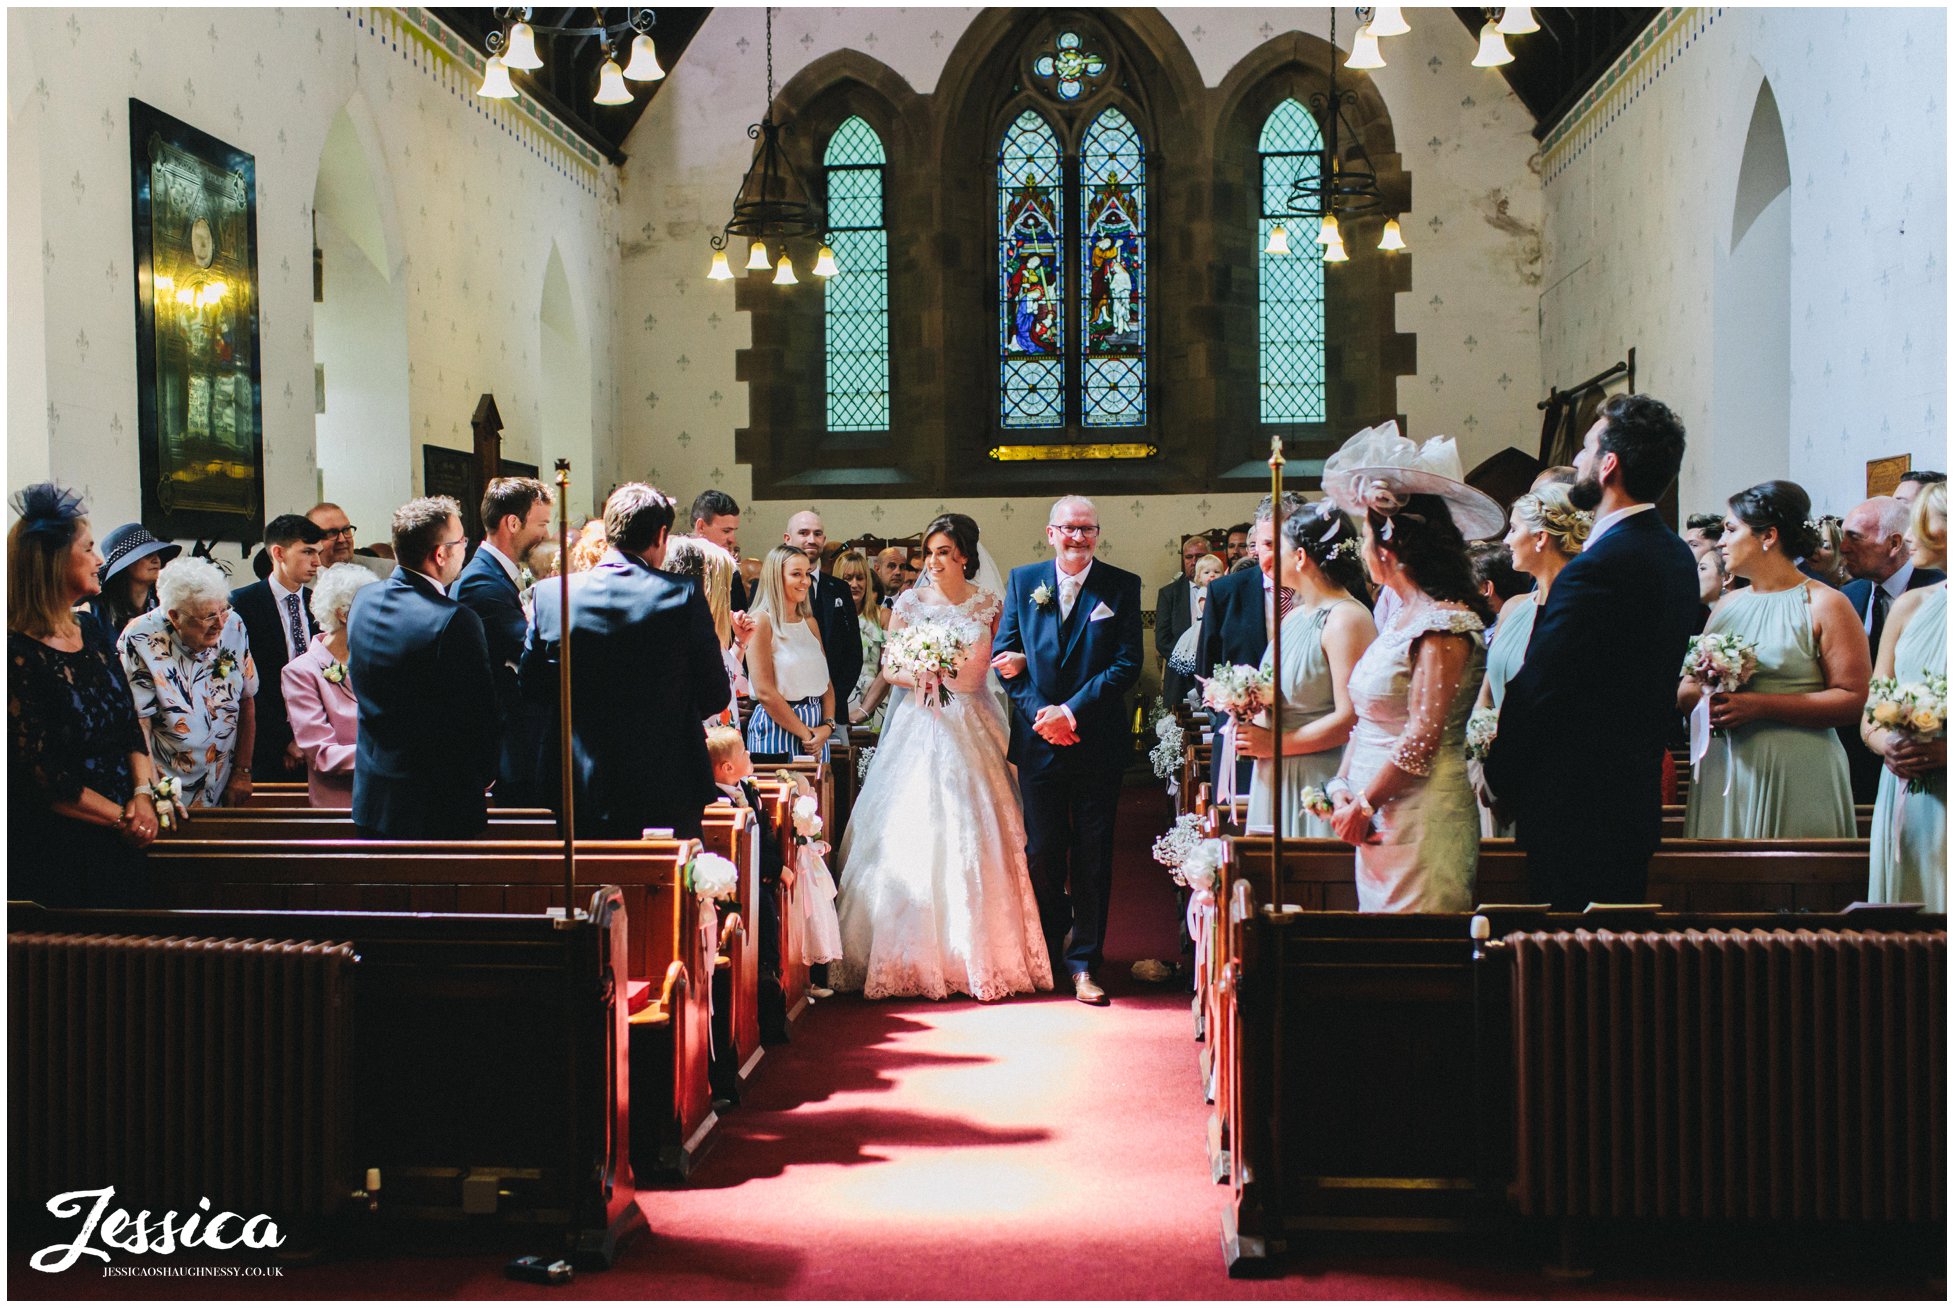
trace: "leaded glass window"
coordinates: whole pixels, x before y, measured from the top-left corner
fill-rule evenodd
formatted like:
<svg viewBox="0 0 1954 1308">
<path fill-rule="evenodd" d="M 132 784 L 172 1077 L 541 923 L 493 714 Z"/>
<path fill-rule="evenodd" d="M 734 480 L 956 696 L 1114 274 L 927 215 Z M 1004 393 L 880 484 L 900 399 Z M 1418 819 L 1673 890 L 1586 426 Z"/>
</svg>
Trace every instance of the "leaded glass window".
<svg viewBox="0 0 1954 1308">
<path fill-rule="evenodd" d="M 1133 426 L 1145 422 L 1145 162 L 1139 134 L 1129 119 L 1116 107 L 1101 112 L 1087 133 L 1081 149 L 1081 184 L 1084 190 L 1083 237 L 1080 243 L 1081 283 L 1087 290 L 1084 318 L 1083 411 L 1086 426 Z"/>
<path fill-rule="evenodd" d="M 1321 220 L 1287 214 L 1287 205 L 1296 176 L 1316 177 L 1322 164 L 1322 140 L 1315 116 L 1297 100 L 1287 98 L 1270 113 L 1260 134 L 1261 202 L 1258 226 L 1260 410 L 1263 423 L 1325 422 L 1324 267 L 1316 241 Z M 1284 226 L 1291 254 L 1266 253 L 1274 226 Z"/>
<path fill-rule="evenodd" d="M 824 153 L 827 187 L 828 242 L 840 270 L 825 280 L 826 417 L 828 431 L 883 431 L 890 427 L 890 370 L 887 236 L 884 220 L 884 149 L 878 136 L 861 117 L 848 117 L 835 132 Z"/>
<path fill-rule="evenodd" d="M 1002 423 L 1008 428 L 1062 427 L 1065 417 L 1063 239 L 1065 214 L 1062 161 L 1058 138 L 1048 121 L 1028 108 L 1006 129 L 998 161 Z"/>
</svg>

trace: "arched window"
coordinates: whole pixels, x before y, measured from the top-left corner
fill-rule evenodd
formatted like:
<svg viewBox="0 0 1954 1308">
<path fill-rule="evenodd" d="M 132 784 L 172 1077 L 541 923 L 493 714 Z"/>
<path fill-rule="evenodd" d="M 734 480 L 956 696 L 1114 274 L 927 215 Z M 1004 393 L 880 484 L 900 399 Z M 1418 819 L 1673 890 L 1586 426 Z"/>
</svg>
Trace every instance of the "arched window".
<svg viewBox="0 0 1954 1308">
<path fill-rule="evenodd" d="M 1064 368 L 1065 319 L 1063 238 L 1065 214 L 1062 162 L 1058 139 L 1047 120 L 1028 108 L 1005 131 L 997 167 L 998 183 L 1001 309 L 1001 422 L 1007 428 L 1061 427 L 1065 421 Z"/>
<path fill-rule="evenodd" d="M 1321 220 L 1287 214 L 1292 181 L 1299 175 L 1315 177 L 1322 165 L 1322 142 L 1318 124 L 1310 111 L 1293 98 L 1283 100 L 1266 118 L 1259 137 L 1261 192 L 1258 227 L 1260 417 L 1265 424 L 1325 422 L 1324 267 L 1316 242 Z M 1282 224 L 1291 253 L 1267 253 L 1273 230 Z"/>
<path fill-rule="evenodd" d="M 887 237 L 884 214 L 884 148 L 875 131 L 858 115 L 842 122 L 829 141 L 823 158 L 827 187 L 828 242 L 840 270 L 826 280 L 824 317 L 826 370 L 826 424 L 829 431 L 884 431 L 890 427 L 890 371 Z"/>
<path fill-rule="evenodd" d="M 1139 426 L 1146 421 L 1145 208 L 1145 161 L 1138 130 L 1118 108 L 1108 108 L 1094 120 L 1081 148 L 1081 184 L 1085 192 L 1081 249 L 1081 280 L 1088 293 L 1083 332 L 1084 364 L 1084 423 L 1091 427 Z"/>
</svg>

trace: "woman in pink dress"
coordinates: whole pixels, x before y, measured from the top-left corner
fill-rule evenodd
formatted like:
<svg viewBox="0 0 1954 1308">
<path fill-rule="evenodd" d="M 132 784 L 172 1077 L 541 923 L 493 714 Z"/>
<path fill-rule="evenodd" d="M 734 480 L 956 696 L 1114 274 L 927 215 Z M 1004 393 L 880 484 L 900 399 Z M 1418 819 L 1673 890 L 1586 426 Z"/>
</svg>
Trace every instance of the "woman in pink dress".
<svg viewBox="0 0 1954 1308">
<path fill-rule="evenodd" d="M 338 564 L 319 573 L 310 604 L 320 630 L 306 649 L 282 670 L 282 687 L 294 740 L 307 761 L 309 803 L 313 808 L 351 809 L 359 707 L 350 678 L 346 618 L 356 590 L 379 579 L 372 571 L 355 564 Z"/>
</svg>

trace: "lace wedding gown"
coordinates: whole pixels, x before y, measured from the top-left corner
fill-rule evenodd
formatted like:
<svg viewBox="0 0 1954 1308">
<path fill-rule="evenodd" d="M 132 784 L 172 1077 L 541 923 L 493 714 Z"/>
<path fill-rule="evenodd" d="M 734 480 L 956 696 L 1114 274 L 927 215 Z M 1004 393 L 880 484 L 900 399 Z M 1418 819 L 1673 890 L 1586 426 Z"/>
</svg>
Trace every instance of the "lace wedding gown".
<svg viewBox="0 0 1954 1308">
<path fill-rule="evenodd" d="M 957 606 L 907 590 L 893 610 L 903 626 L 968 618 L 982 634 L 950 683 L 950 703 L 939 708 L 915 692 L 890 709 L 863 789 L 852 812 L 839 854 L 842 961 L 830 966 L 830 983 L 837 989 L 862 991 L 867 997 L 968 995 L 984 1001 L 1052 987 L 1052 974 L 1027 865 L 1021 801 L 1006 759 L 1008 721 L 986 682 L 1000 600 L 982 588 Z"/>
</svg>

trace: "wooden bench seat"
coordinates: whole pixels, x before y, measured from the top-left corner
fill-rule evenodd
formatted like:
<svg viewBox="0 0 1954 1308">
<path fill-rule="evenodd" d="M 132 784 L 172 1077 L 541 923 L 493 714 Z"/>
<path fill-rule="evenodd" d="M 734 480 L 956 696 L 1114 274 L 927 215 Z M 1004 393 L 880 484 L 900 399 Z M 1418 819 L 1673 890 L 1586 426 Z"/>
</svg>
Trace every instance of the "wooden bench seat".
<svg viewBox="0 0 1954 1308">
<path fill-rule="evenodd" d="M 162 840 L 352 839 L 358 836 L 349 809 L 322 809 L 298 806 L 280 807 L 200 808 L 174 830 L 161 836 Z M 559 837 L 554 815 L 548 809 L 491 809 L 482 838 L 530 840 L 549 840 Z"/>
<path fill-rule="evenodd" d="M 721 963 L 713 978 L 717 987 L 724 978 L 725 1006 L 722 1013 L 716 996 L 714 1010 L 714 1083 L 728 1098 L 739 1099 L 763 1057 L 760 1021 L 760 895 L 779 893 L 761 884 L 760 841 L 775 837 L 773 831 L 761 829 L 756 813 L 726 804 L 710 806 L 705 811 L 701 837 L 704 849 L 732 861 L 740 870 L 739 910 L 722 918 L 720 943 Z"/>
</svg>

